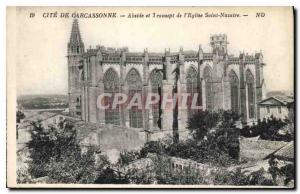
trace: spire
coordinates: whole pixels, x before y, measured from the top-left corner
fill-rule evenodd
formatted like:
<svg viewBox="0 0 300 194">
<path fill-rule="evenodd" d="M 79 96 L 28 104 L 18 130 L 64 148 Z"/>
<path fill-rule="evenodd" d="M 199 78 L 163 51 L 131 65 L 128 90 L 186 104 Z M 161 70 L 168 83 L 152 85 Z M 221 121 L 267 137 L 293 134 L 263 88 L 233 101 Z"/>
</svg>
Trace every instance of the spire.
<svg viewBox="0 0 300 194">
<path fill-rule="evenodd" d="M 70 40 L 68 44 L 68 51 L 69 55 L 73 55 L 74 54 L 76 55 L 84 53 L 84 43 L 82 42 L 81 35 L 79 29 L 78 20 L 76 19 L 74 19 L 72 26 L 71 34 L 70 36 Z"/>
<path fill-rule="evenodd" d="M 74 19 L 72 27 L 70 39 L 70 43 L 80 43 L 82 42 L 79 28 L 78 21 L 77 19 Z"/>
</svg>

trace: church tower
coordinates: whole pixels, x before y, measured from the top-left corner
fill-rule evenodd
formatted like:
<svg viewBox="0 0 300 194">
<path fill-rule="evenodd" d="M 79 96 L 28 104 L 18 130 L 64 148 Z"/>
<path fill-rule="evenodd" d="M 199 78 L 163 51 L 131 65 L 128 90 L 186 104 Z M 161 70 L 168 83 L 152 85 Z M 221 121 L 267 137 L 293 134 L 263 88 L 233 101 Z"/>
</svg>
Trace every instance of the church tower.
<svg viewBox="0 0 300 194">
<path fill-rule="evenodd" d="M 227 53 L 227 46 L 228 44 L 227 39 L 227 35 L 225 34 L 221 34 L 217 35 L 218 34 L 211 36 L 210 40 L 210 44 L 212 48 L 212 52 L 215 54 L 220 55 L 226 55 Z"/>
<path fill-rule="evenodd" d="M 73 22 L 70 38 L 68 45 L 68 87 L 69 107 L 69 111 L 71 116 L 79 117 L 80 119 L 81 115 L 81 92 L 80 81 L 83 76 L 83 62 L 84 44 L 82 41 L 79 29 L 78 21 L 76 18 Z"/>
</svg>

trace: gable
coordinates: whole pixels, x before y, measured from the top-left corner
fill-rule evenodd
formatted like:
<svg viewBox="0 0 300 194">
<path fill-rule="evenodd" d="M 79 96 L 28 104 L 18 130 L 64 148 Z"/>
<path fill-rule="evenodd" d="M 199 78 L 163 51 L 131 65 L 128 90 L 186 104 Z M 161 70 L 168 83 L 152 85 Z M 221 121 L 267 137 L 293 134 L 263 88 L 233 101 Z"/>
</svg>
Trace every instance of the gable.
<svg viewBox="0 0 300 194">
<path fill-rule="evenodd" d="M 285 105 L 283 103 L 276 99 L 271 97 L 271 98 L 264 100 L 259 103 L 259 105 L 264 105 L 277 106 L 275 105 L 280 106 Z"/>
</svg>

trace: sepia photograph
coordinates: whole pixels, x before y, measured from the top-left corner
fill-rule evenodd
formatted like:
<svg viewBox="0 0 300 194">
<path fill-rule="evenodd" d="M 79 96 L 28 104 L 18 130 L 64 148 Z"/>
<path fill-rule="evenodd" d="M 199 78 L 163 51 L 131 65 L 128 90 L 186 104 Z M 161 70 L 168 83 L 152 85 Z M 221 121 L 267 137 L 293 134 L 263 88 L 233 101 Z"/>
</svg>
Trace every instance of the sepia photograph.
<svg viewBox="0 0 300 194">
<path fill-rule="evenodd" d="M 7 91 L 7 187 L 12 188 L 200 188 L 295 189 L 295 148 L 294 49 L 294 7 L 30 7 L 23 7 L 7 7 L 6 27 Z"/>
</svg>

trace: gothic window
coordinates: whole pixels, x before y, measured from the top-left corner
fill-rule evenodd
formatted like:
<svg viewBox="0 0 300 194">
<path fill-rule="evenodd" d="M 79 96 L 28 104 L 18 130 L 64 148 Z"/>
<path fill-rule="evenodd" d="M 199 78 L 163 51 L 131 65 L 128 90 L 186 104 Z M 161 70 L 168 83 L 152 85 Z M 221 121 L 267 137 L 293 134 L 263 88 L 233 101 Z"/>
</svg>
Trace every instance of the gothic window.
<svg viewBox="0 0 300 194">
<path fill-rule="evenodd" d="M 230 86 L 231 105 L 231 110 L 236 113 L 238 114 L 239 112 L 239 80 L 235 72 L 233 71 L 232 70 L 229 74 Z"/>
<path fill-rule="evenodd" d="M 112 106 L 113 101 L 115 94 L 119 92 L 119 78 L 116 72 L 111 68 L 107 70 L 104 76 L 103 82 L 104 84 L 104 92 L 106 93 L 110 93 L 111 95 L 111 97 L 105 97 L 104 100 L 104 105 L 109 107 L 105 109 L 105 123 L 108 124 L 112 124 L 119 125 L 120 123 L 119 106 L 113 109 Z"/>
<path fill-rule="evenodd" d="M 213 86 L 212 73 L 210 68 L 209 67 L 205 67 L 204 72 L 205 91 L 206 106 L 206 110 L 210 110 L 209 111 L 213 110 L 213 97 L 214 99 L 213 90 Z"/>
<path fill-rule="evenodd" d="M 131 69 L 128 73 L 126 80 L 126 81 L 128 88 L 128 96 L 129 102 L 135 94 L 141 95 L 139 96 L 142 97 L 142 80 L 139 74 L 136 69 Z M 143 126 L 143 119 L 142 110 L 137 106 L 131 106 L 129 110 L 129 123 L 130 127 L 137 128 L 142 128 Z"/>
<path fill-rule="evenodd" d="M 246 83 L 247 87 L 248 103 L 248 112 L 249 118 L 254 118 L 255 116 L 255 95 L 254 86 L 255 88 L 254 82 L 254 78 L 251 72 L 249 71 L 251 70 L 247 70 L 246 73 Z"/>
<path fill-rule="evenodd" d="M 192 109 L 191 105 L 195 94 L 198 93 L 197 73 L 197 72 L 194 67 L 190 67 L 187 72 L 186 77 L 186 82 L 187 92 L 189 95 L 187 103 L 188 117 L 191 118 L 193 114 L 195 114 L 197 111 L 197 109 Z M 198 98 L 197 101 L 198 103 Z M 197 103 L 196 105 L 198 105 Z"/>
<path fill-rule="evenodd" d="M 80 75 L 80 69 L 79 71 L 78 67 L 73 67 L 73 69 L 74 75 L 73 73 L 74 77 L 73 79 L 74 81 L 74 87 L 77 88 L 78 88 L 80 83 L 79 79 Z"/>
<path fill-rule="evenodd" d="M 153 71 L 150 76 L 150 82 L 153 95 L 154 94 L 159 94 L 160 92 L 159 90 L 161 89 L 162 85 L 163 76 L 161 72 L 159 71 Z M 159 116 L 160 118 L 159 107 L 159 102 L 158 102 L 152 105 L 153 125 L 156 127 L 158 126 L 159 127 L 161 126 L 159 122 L 160 122 Z"/>
<path fill-rule="evenodd" d="M 76 102 L 76 106 L 80 107 L 81 105 L 81 97 L 77 97 Z"/>
<path fill-rule="evenodd" d="M 80 80 L 83 81 L 84 81 L 84 71 L 82 69 L 80 75 Z"/>
</svg>

